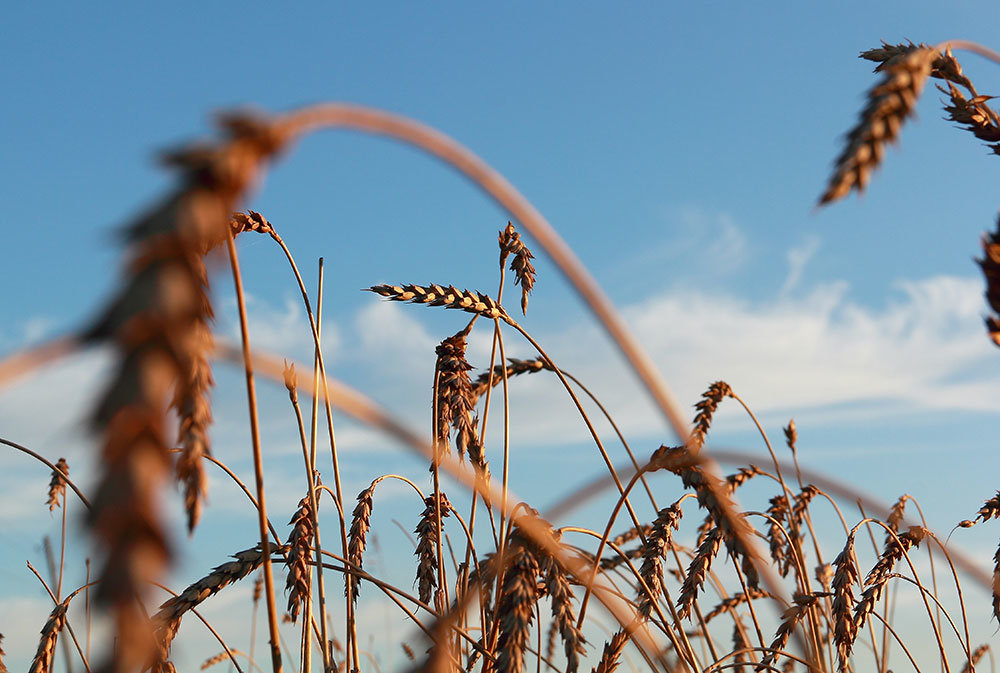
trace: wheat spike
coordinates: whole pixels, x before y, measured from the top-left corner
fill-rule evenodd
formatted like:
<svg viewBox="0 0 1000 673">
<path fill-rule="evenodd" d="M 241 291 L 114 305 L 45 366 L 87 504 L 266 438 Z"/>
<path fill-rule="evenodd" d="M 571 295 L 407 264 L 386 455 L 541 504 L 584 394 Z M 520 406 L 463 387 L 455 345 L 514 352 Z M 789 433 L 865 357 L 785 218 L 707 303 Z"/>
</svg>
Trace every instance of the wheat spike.
<svg viewBox="0 0 1000 673">
<path fill-rule="evenodd" d="M 888 59 L 879 70 L 883 78 L 868 91 L 867 102 L 855 127 L 848 133 L 845 147 L 836 160 L 834 173 L 819 201 L 820 206 L 844 197 L 853 189 L 863 191 L 873 170 L 880 164 L 886 145 L 895 140 L 905 119 L 911 115 L 925 83 L 931 72 L 932 65 L 939 55 L 937 49 L 918 47 Z"/>
<path fill-rule="evenodd" d="M 57 469 L 53 470 L 49 485 L 46 504 L 48 505 L 50 512 L 60 505 L 61 500 L 64 498 L 66 489 L 66 477 L 69 473 L 68 465 L 65 459 L 60 457 L 55 466 Z"/>
<path fill-rule="evenodd" d="M 387 285 L 377 285 L 366 289 L 394 301 L 398 301 L 435 306 L 443 306 L 448 309 L 457 309 L 491 319 L 500 319 L 513 324 L 513 321 L 502 307 L 494 300 L 482 293 L 466 290 L 459 290 L 453 286 L 430 285 L 424 286 L 406 284 L 401 286 Z"/>
<path fill-rule="evenodd" d="M 51 673 L 52 666 L 58 635 L 66 625 L 66 612 L 68 605 L 68 599 L 55 606 L 41 631 L 41 637 L 36 652 L 29 669 L 29 673 Z"/>
<path fill-rule="evenodd" d="M 536 273 L 531 261 L 534 257 L 529 248 L 524 244 L 512 223 L 508 222 L 507 227 L 499 233 L 498 239 L 501 252 L 500 263 L 501 269 L 508 255 L 512 255 L 510 268 L 515 274 L 516 283 L 520 285 L 522 290 L 521 297 L 522 314 L 526 314 L 526 309 L 528 301 L 528 294 L 532 291 Z"/>
<path fill-rule="evenodd" d="M 625 629 L 621 629 L 613 635 L 611 639 L 606 643 L 600 660 L 597 666 L 592 669 L 592 673 L 614 673 L 618 665 L 625 646 L 629 639 L 629 632 Z"/>
<path fill-rule="evenodd" d="M 302 605 L 310 599 L 311 587 L 311 569 L 312 546 L 315 533 L 311 499 L 308 495 L 299 501 L 297 510 L 289 522 L 292 528 L 288 541 L 286 590 L 288 594 L 287 610 L 291 618 L 292 624 L 296 622 Z"/>
<path fill-rule="evenodd" d="M 416 577 L 418 584 L 420 600 L 426 604 L 430 604 L 433 597 L 433 591 L 438 585 L 437 545 L 438 539 L 438 527 L 437 510 L 439 506 L 442 519 L 449 516 L 451 506 L 444 493 L 440 493 L 440 504 L 436 505 L 434 495 L 426 497 L 424 501 L 425 507 L 415 530 L 418 540 L 417 548 L 415 552 L 419 560 Z"/>
</svg>

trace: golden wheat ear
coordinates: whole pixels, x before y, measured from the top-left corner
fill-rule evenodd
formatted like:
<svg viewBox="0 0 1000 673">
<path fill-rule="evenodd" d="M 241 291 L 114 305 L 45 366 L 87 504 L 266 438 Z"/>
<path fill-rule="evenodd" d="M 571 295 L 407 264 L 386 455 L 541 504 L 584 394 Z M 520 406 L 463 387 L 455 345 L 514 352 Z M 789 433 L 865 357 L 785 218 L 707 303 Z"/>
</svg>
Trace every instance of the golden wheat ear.
<svg viewBox="0 0 1000 673">
<path fill-rule="evenodd" d="M 882 73 L 882 79 L 868 91 L 866 105 L 860 114 L 858 122 L 847 134 L 845 147 L 835 161 L 835 169 L 826 189 L 819 199 L 819 206 L 844 198 L 851 190 L 863 191 L 869 180 L 871 172 L 880 165 L 887 144 L 895 141 L 904 122 L 912 113 L 936 59 L 941 53 L 931 47 L 918 47 L 892 56 L 879 65 L 878 71 Z"/>
</svg>

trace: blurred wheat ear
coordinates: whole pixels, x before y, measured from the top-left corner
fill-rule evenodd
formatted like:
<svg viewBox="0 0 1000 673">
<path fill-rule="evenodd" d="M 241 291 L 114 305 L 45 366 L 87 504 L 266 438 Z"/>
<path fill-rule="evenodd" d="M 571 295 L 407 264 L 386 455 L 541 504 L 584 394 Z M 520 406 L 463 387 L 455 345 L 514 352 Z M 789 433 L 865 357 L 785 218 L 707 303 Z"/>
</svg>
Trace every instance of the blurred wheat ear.
<svg viewBox="0 0 1000 673">
<path fill-rule="evenodd" d="M 117 366 L 90 419 L 102 442 L 101 470 L 89 522 L 105 556 L 96 599 L 113 610 L 119 650 L 109 665 L 112 670 L 132 670 L 144 664 L 155 647 L 148 622 L 137 611 L 135 599 L 147 594 L 149 583 L 158 579 L 173 556 L 157 503 L 170 469 L 166 414 L 169 403 L 180 413 L 182 452 L 176 470 L 184 486 L 189 529 L 196 525 L 206 486 L 201 457 L 209 452 L 207 429 L 211 416 L 207 394 L 212 382 L 207 359 L 213 345 L 209 325 L 212 316 L 204 254 L 227 238 L 230 215 L 242 193 L 252 184 L 261 161 L 277 152 L 285 141 L 268 123 L 245 115 L 221 119 L 227 137 L 216 145 L 186 149 L 167 155 L 164 161 L 178 173 L 180 188 L 124 229 L 123 237 L 128 246 L 125 276 L 113 298 L 85 334 L 87 341 L 111 343 L 116 352 Z"/>
</svg>

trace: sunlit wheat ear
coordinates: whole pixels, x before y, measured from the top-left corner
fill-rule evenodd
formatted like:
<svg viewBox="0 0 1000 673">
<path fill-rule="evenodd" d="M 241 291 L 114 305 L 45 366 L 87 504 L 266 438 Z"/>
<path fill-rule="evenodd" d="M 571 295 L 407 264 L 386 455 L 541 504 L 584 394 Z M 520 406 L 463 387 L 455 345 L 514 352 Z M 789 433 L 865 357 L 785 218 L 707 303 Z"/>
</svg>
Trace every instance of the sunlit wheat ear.
<svg viewBox="0 0 1000 673">
<path fill-rule="evenodd" d="M 759 589 L 751 589 L 747 592 L 738 592 L 721 600 L 713 609 L 704 616 L 705 622 L 708 623 L 717 617 L 734 609 L 746 603 L 750 600 L 772 598 L 772 595 L 766 591 Z"/>
<path fill-rule="evenodd" d="M 985 501 L 974 520 L 966 520 L 959 523 L 959 526 L 965 528 L 971 527 L 978 523 L 987 521 L 994 518 L 1000 518 L 1000 490 L 996 495 Z"/>
<path fill-rule="evenodd" d="M 349 561 L 360 569 L 363 564 L 363 557 L 367 542 L 367 535 L 370 528 L 371 515 L 373 506 L 373 495 L 375 487 L 380 480 L 376 479 L 369 487 L 361 491 L 357 498 L 357 504 L 354 508 L 349 540 Z M 357 601 L 361 579 L 356 576 L 351 584 L 352 600 Z"/>
<path fill-rule="evenodd" d="M 713 560 L 722 546 L 723 536 L 720 526 L 712 529 L 698 548 L 696 553 L 690 564 L 682 585 L 677 604 L 679 617 L 684 618 L 689 616 L 699 593 L 706 579 Z"/>
<path fill-rule="evenodd" d="M 315 533 L 311 499 L 308 495 L 299 501 L 297 510 L 289 522 L 292 528 L 288 541 L 286 590 L 288 594 L 287 609 L 293 623 L 296 622 L 301 608 L 310 597 L 312 545 Z"/>
<path fill-rule="evenodd" d="M 161 605 L 159 610 L 152 618 L 158 641 L 166 654 L 185 614 L 230 584 L 244 578 L 261 566 L 264 560 L 260 545 L 241 551 L 233 555 L 236 560 L 224 563 L 213 569 L 211 573 L 189 586 L 177 596 L 170 598 Z M 272 547 L 272 551 L 281 552 L 284 548 Z"/>
<path fill-rule="evenodd" d="M 813 594 L 805 594 L 797 593 L 791 606 L 784 610 L 781 621 L 767 652 L 756 668 L 757 672 L 767 670 L 775 664 L 781 652 L 785 650 L 792 633 L 808 612 L 818 601 L 819 597 Z"/>
<path fill-rule="evenodd" d="M 407 285 L 398 286 L 388 285 L 377 285 L 366 289 L 394 301 L 398 301 L 435 306 L 442 306 L 448 309 L 457 309 L 491 319 L 500 319 L 513 324 L 513 321 L 503 308 L 493 299 L 482 293 L 466 290 L 459 290 L 452 286 L 430 285 L 429 286 Z"/>
<path fill-rule="evenodd" d="M 528 301 L 528 294 L 532 291 L 535 280 L 536 272 L 530 260 L 534 258 L 529 248 L 524 244 L 512 223 L 508 222 L 507 227 L 500 232 L 498 239 L 501 252 L 501 268 L 507 256 L 512 256 L 510 268 L 515 274 L 516 283 L 521 286 L 521 302 L 522 314 L 526 314 L 526 309 Z"/>
<path fill-rule="evenodd" d="M 476 401 L 485 394 L 491 381 L 494 388 L 502 383 L 504 376 L 504 369 L 508 379 L 512 377 L 527 373 L 532 373 L 544 370 L 552 370 L 547 361 L 540 357 L 535 359 L 525 360 L 514 358 L 508 358 L 508 365 L 495 365 L 493 370 L 492 379 L 489 371 L 482 372 L 472 384 L 472 392 Z"/>
<path fill-rule="evenodd" d="M 59 634 L 66 625 L 66 612 L 68 605 L 68 601 L 64 601 L 55 606 L 48 619 L 41 630 L 41 637 L 36 652 L 29 669 L 29 673 L 51 673 L 56 644 Z"/>
<path fill-rule="evenodd" d="M 972 652 L 970 657 L 962 669 L 962 673 L 972 673 L 976 665 L 990 648 L 989 644 L 984 644 L 979 646 Z"/>
<path fill-rule="evenodd" d="M 592 668 L 592 673 L 614 673 L 618 666 L 625 646 L 629 639 L 629 635 L 626 629 L 621 629 L 613 635 L 611 639 L 605 644 L 601 658 L 596 667 Z"/>
<path fill-rule="evenodd" d="M 573 593 L 564 568 L 553 557 L 548 557 L 542 563 L 541 571 L 544 578 L 544 585 L 550 599 L 552 619 L 562 639 L 567 662 L 566 673 L 576 673 L 579 667 L 580 656 L 585 654 L 585 639 L 582 632 L 577 626 L 573 610 Z"/>
<path fill-rule="evenodd" d="M 919 47 L 889 59 L 881 70 L 882 78 L 868 93 L 866 104 L 855 127 L 847 134 L 845 147 L 836 160 L 834 173 L 819 201 L 821 205 L 840 199 L 853 190 L 863 191 L 873 170 L 880 164 L 887 144 L 895 140 L 903 123 L 912 113 L 939 52 L 933 48 Z"/>
<path fill-rule="evenodd" d="M 834 640 L 838 653 L 838 671 L 842 672 L 846 670 L 851 651 L 858 632 L 858 627 L 853 615 L 854 603 L 854 587 L 860 579 L 860 574 L 854 560 L 854 536 L 850 535 L 843 550 L 833 562 L 835 570 L 832 582 L 834 594 L 831 610 L 834 623 Z"/>
<path fill-rule="evenodd" d="M 650 530 L 645 537 L 646 543 L 641 547 L 643 561 L 639 573 L 649 590 L 648 594 L 640 585 L 638 600 L 638 612 L 645 619 L 649 619 L 653 611 L 653 606 L 663 592 L 663 572 L 662 563 L 667 551 L 672 544 L 672 530 L 678 530 L 683 513 L 678 501 L 660 511 Z"/>
<path fill-rule="evenodd" d="M 949 81 L 947 90 L 939 85 L 938 89 L 949 97 L 950 104 L 943 108 L 948 115 L 948 119 L 964 127 L 979 139 L 991 143 L 989 147 L 995 155 L 1000 153 L 1000 116 L 986 103 L 992 96 L 976 96 L 969 99 L 956 87 Z"/>
<path fill-rule="evenodd" d="M 995 231 L 983 234 L 982 241 L 983 257 L 977 260 L 986 281 L 985 297 L 993 315 L 985 317 L 985 324 L 990 337 L 996 345 L 1000 346 L 1000 217 L 998 219 Z"/>
<path fill-rule="evenodd" d="M 436 348 L 437 359 L 436 366 L 438 376 L 437 399 L 434 404 L 437 411 L 437 449 L 447 454 L 450 447 L 450 428 L 454 427 L 456 434 L 456 445 L 460 458 L 464 458 L 466 451 L 473 445 L 479 445 L 478 433 L 474 420 L 474 409 L 476 401 L 468 373 L 473 367 L 465 360 L 467 329 L 443 340 Z"/>
<path fill-rule="evenodd" d="M 790 519 L 791 513 L 788 499 L 786 495 L 778 495 L 771 498 L 766 512 L 771 518 L 767 523 L 767 529 L 766 536 L 768 543 L 771 557 L 778 569 L 779 574 L 786 577 L 792 565 L 794 552 L 790 548 L 786 539 L 786 535 L 791 535 L 791 525 L 786 532 L 783 525 Z"/>
<path fill-rule="evenodd" d="M 230 653 L 234 656 L 238 655 L 243 657 L 249 659 L 248 655 L 239 650 L 231 647 L 228 652 L 223 651 L 205 660 L 200 666 L 200 670 L 205 670 L 217 664 L 230 659 Z"/>
<path fill-rule="evenodd" d="M 425 507 L 415 531 L 418 541 L 415 553 L 418 557 L 417 580 L 420 600 L 426 604 L 431 604 L 434 589 L 438 587 L 437 547 L 439 522 L 437 518 L 437 511 L 439 507 L 442 519 L 449 516 L 451 506 L 444 493 L 440 493 L 440 504 L 436 505 L 434 495 L 426 497 L 424 501 Z"/>
<path fill-rule="evenodd" d="M 909 550 L 920 545 L 927 533 L 926 529 L 919 526 L 914 526 L 897 537 L 890 536 L 880 557 L 865 579 L 865 588 L 855 609 L 855 618 L 856 628 L 863 628 L 870 614 L 874 611 L 875 607 L 883 592 L 894 567 Z"/>
<path fill-rule="evenodd" d="M 278 237 L 277 233 L 272 226 L 261 213 L 248 209 L 245 213 L 241 212 L 232 213 L 230 224 L 234 236 L 246 232 L 253 232 L 268 235 L 274 237 Z"/>
<path fill-rule="evenodd" d="M 403 642 L 401 644 L 402 649 L 408 660 L 413 661 L 415 660 L 415 656 L 413 650 L 407 643 Z"/>
<path fill-rule="evenodd" d="M 697 411 L 690 439 L 690 450 L 695 453 L 702 448 L 715 413 L 722 400 L 732 394 L 732 388 L 724 381 L 717 381 L 712 383 L 695 406 Z"/>
<path fill-rule="evenodd" d="M 531 636 L 531 627 L 534 615 L 534 606 L 537 600 L 537 576 L 539 572 L 538 563 L 531 551 L 512 537 L 509 553 L 510 564 L 506 571 L 498 603 L 498 610 L 500 622 L 496 666 L 497 673 L 521 673 L 524 669 L 524 655 Z"/>
<path fill-rule="evenodd" d="M 905 509 L 906 503 L 910 498 L 909 494 L 904 494 L 897 499 L 890 509 L 890 513 L 885 522 L 888 528 L 894 533 L 898 533 L 905 514 Z M 887 546 L 894 540 L 893 535 L 887 531 L 884 540 L 884 545 Z"/>
<path fill-rule="evenodd" d="M 739 468 L 737 472 L 727 475 L 725 481 L 727 492 L 732 494 L 741 486 L 754 477 L 762 474 L 761 470 L 755 465 Z"/>
<path fill-rule="evenodd" d="M 86 341 L 110 343 L 115 349 L 116 367 L 89 420 L 101 443 L 101 467 L 89 522 L 105 558 L 96 594 L 99 602 L 113 610 L 118 648 L 111 664 L 115 671 L 136 669 L 151 653 L 146 623 L 135 606 L 172 558 L 158 507 L 159 494 L 171 468 L 165 415 L 171 402 L 183 417 L 188 409 L 198 409 L 206 390 L 199 387 L 206 379 L 197 373 L 211 347 L 207 327 L 211 313 L 203 255 L 226 236 L 230 214 L 241 195 L 254 180 L 259 165 L 280 149 L 286 139 L 266 122 L 244 115 L 219 120 L 228 135 L 218 144 L 168 154 L 165 161 L 178 172 L 179 188 L 124 229 L 124 238 L 129 247 L 123 280 L 115 295 L 85 333 Z M 189 510 L 189 525 L 196 521 L 196 507 Z M 192 481 L 196 492 L 202 481 Z"/>
<path fill-rule="evenodd" d="M 69 472 L 68 464 L 64 458 L 59 458 L 56 464 L 56 469 L 52 473 L 48 490 L 46 505 L 48 505 L 50 512 L 60 505 L 61 500 L 64 498 L 66 489 L 66 478 Z"/>
</svg>

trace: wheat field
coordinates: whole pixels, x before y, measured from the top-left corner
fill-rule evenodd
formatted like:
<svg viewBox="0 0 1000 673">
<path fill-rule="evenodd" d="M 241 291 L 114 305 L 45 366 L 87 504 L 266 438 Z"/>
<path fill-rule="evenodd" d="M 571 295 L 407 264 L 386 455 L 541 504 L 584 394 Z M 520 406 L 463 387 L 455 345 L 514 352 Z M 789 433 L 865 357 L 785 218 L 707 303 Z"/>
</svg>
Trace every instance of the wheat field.
<svg viewBox="0 0 1000 673">
<path fill-rule="evenodd" d="M 705 671 L 971 671 L 993 665 L 992 642 L 1000 615 L 1000 551 L 988 559 L 961 550 L 962 536 L 987 529 L 1000 514 L 1000 492 L 975 494 L 982 506 L 945 529 L 933 529 L 913 496 L 867 492 L 799 465 L 799 434 L 809 429 L 789 418 L 777 428 L 760 421 L 750 400 L 725 381 L 708 378 L 698 399 L 679 400 L 627 320 L 562 237 L 508 179 L 447 134 L 403 116 L 360 105 L 329 103 L 273 114 L 235 110 L 218 116 L 213 138 L 165 154 L 174 186 L 120 231 L 121 276 L 95 316 L 76 331 L 2 356 L 0 384 L 13 387 L 73 355 L 99 348 L 109 358 L 81 422 L 94 447 L 88 482 L 75 481 L 78 466 L 3 435 L 0 443 L 36 468 L 49 487 L 36 498 L 59 522 L 60 538 L 45 542 L 45 564 L 29 563 L 24 578 L 43 586 L 52 608 L 36 642 L 1 643 L 31 653 L 29 671 L 175 671 L 175 651 L 192 660 L 184 641 L 211 634 L 212 650 L 196 652 L 203 666 L 241 671 L 419 671 L 504 673 L 636 670 Z M 423 356 L 431 377 L 417 390 L 425 421 L 418 427 L 340 378 L 325 352 L 322 315 L 325 262 L 296 262 L 294 226 L 245 207 L 273 162 L 325 129 L 344 129 L 394 139 L 453 167 L 503 209 L 492 257 L 475 261 L 495 274 L 491 288 L 468 288 L 427 261 L 421 278 L 351 278 L 373 306 L 396 302 L 404 312 L 437 312 L 446 326 Z M 946 118 L 1000 155 L 1000 116 L 964 73 L 955 53 L 974 53 L 1000 63 L 1000 56 L 978 44 L 955 41 L 941 44 L 884 43 L 860 54 L 875 65 L 875 80 L 817 201 L 824 208 L 868 186 L 889 145 L 896 141 L 929 82 L 938 87 Z M 572 287 L 616 348 L 622 371 L 635 373 L 664 432 L 658 445 L 636 445 L 617 410 L 603 404 L 602 382 L 580 379 L 532 334 L 532 292 L 558 275 Z M 552 397 L 554 432 L 583 436 L 589 451 L 552 465 L 546 479 L 573 487 L 556 504 L 520 500 L 516 402 L 539 385 Z M 309 357 L 298 361 L 254 344 L 245 283 L 254 282 L 254 268 L 239 261 L 250 245 L 284 261 L 295 288 Z M 253 538 L 217 557 L 214 567 L 191 568 L 184 561 L 221 488 L 236 494 Z M 970 243 L 983 276 L 987 311 L 982 338 L 1000 345 L 1000 227 Z M 363 429 L 409 452 L 384 461 L 384 471 L 362 475 L 338 439 Z M 247 448 L 236 470 L 212 450 L 215 410 L 240 406 Z M 297 473 L 279 476 L 264 467 L 275 440 L 261 413 L 274 414 L 277 390 Z M 724 409 L 757 435 L 754 455 L 712 445 L 715 422 Z M 226 611 L 244 616 L 245 631 L 221 633 L 200 611 L 224 600 Z M 240 386 L 223 400 L 212 388 L 221 375 Z M 229 311 L 237 338 L 216 329 L 216 315 Z M 408 544 L 385 553 L 376 541 L 403 534 Z M 582 461 L 602 478 L 580 486 Z M 223 280 L 232 282 L 232 297 L 220 298 Z M 0 613 L 0 633 L 17 613 Z M 191 538 L 177 540 L 178 521 Z M 457 248 L 442 240 L 443 255 Z"/>
</svg>

